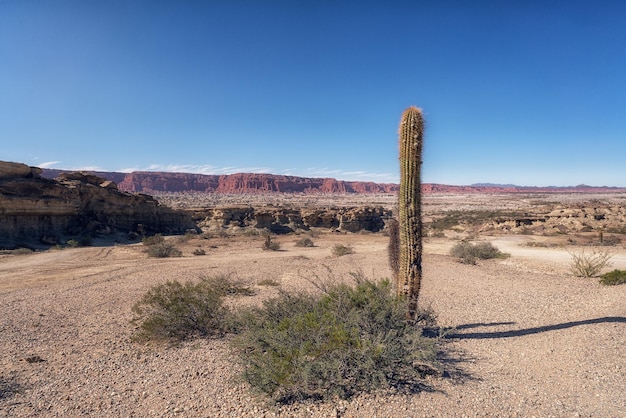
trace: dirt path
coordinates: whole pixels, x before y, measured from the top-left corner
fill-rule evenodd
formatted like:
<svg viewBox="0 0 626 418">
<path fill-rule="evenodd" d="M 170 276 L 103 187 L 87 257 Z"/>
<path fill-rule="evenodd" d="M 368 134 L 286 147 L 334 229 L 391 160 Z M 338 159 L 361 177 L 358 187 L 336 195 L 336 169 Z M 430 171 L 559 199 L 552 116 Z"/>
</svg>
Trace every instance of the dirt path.
<svg viewBox="0 0 626 418">
<path fill-rule="evenodd" d="M 595 279 L 574 278 L 566 273 L 568 260 L 559 249 L 521 247 L 516 240 L 493 238 L 500 249 L 513 254 L 509 259 L 479 262 L 476 266 L 461 265 L 446 255 L 452 240 L 427 240 L 421 304 L 432 306 L 447 336 L 444 343 L 446 376 L 428 378 L 430 390 L 410 395 L 364 395 L 347 402 L 309 403 L 271 409 L 250 395 L 247 386 L 233 379 L 239 369 L 226 341 L 195 341 L 173 348 L 145 346 L 131 342 L 130 307 L 151 286 L 169 279 L 188 280 L 207 274 L 231 274 L 254 283 L 270 278 L 279 281 L 283 288 L 304 288 L 312 284 L 302 278 L 346 277 L 348 272 L 359 270 L 372 277 L 389 277 L 385 236 L 352 234 L 315 236 L 315 248 L 297 248 L 294 235 L 278 238 L 282 251 L 261 251 L 262 238 L 195 240 L 182 244 L 184 257 L 158 260 L 145 257 L 141 246 L 69 249 L 0 259 L 0 416 L 184 416 L 191 417 L 334 416 L 357 417 L 560 416 L 626 417 L 626 286 L 601 287 Z M 333 258 L 330 248 L 338 243 L 354 246 L 355 254 Z M 257 286 L 260 299 L 274 293 L 276 288 Z M 193 248 L 205 248 L 206 256 L 191 256 Z M 623 264 L 623 248 L 616 256 L 615 268 Z"/>
</svg>

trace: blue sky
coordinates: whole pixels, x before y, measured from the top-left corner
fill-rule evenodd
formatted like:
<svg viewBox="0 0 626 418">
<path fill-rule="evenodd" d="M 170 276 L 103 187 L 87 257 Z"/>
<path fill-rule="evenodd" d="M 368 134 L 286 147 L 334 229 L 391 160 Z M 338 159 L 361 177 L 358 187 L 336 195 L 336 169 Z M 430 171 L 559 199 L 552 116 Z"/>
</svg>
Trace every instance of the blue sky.
<svg viewBox="0 0 626 418">
<path fill-rule="evenodd" d="M 30 0 L 0 0 L 0 159 L 53 168 L 117 171 L 143 170 L 215 173 L 258 172 L 381 182 L 398 182 L 397 129 L 402 110 L 411 105 L 422 107 L 427 121 L 422 181 L 460 185 L 485 182 L 543 186 L 580 184 L 626 186 L 626 3 L 619 1 L 320 1 Z"/>
</svg>

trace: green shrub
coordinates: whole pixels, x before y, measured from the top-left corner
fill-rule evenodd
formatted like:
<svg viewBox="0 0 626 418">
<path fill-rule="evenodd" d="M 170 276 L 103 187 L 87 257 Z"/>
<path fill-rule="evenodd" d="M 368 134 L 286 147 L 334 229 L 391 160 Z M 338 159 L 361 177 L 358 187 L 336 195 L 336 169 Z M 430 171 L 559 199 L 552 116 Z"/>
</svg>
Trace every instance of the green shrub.
<svg viewBox="0 0 626 418">
<path fill-rule="evenodd" d="M 450 255 L 459 259 L 461 263 L 470 264 L 476 264 L 476 259 L 489 259 L 506 257 L 508 255 L 501 252 L 492 244 L 488 242 L 482 242 L 475 244 L 470 243 L 466 241 L 461 241 L 453 246 L 450 251 Z"/>
<path fill-rule="evenodd" d="M 611 265 L 610 259 L 612 258 L 613 254 L 606 250 L 594 248 L 589 254 L 584 250 L 579 253 L 569 252 L 572 258 L 570 270 L 574 276 L 581 277 L 596 277 L 605 268 Z"/>
<path fill-rule="evenodd" d="M 281 292 L 279 297 L 265 301 L 261 308 L 251 308 L 240 316 L 241 335 L 235 340 L 244 368 L 244 377 L 254 388 L 280 402 L 309 398 L 328 399 L 335 397 L 348 398 L 358 393 L 387 388 L 416 388 L 425 369 L 431 370 L 435 362 L 434 340 L 422 337 L 422 328 L 405 319 L 407 307 L 403 300 L 396 297 L 394 288 L 389 281 L 374 282 L 358 278 L 355 286 L 336 284 L 325 287 L 321 297 L 303 293 L 296 294 Z"/>
<path fill-rule="evenodd" d="M 165 241 L 164 237 L 160 234 L 156 234 L 156 235 L 145 237 L 142 240 L 142 244 L 146 246 L 150 246 L 162 243 Z"/>
<path fill-rule="evenodd" d="M 152 287 L 132 308 L 134 316 L 131 322 L 139 327 L 134 339 L 142 341 L 149 340 L 182 341 L 196 336 L 207 337 L 223 335 L 230 328 L 231 318 L 229 309 L 224 306 L 223 300 L 225 296 L 254 294 L 249 288 L 224 276 L 201 278 L 199 282 L 194 283 L 190 282 L 183 284 L 177 281 L 171 281 Z"/>
<path fill-rule="evenodd" d="M 74 248 L 80 247 L 81 245 L 79 241 L 75 239 L 69 239 L 66 243 L 69 247 Z"/>
<path fill-rule="evenodd" d="M 339 244 L 337 244 L 332 247 L 332 254 L 336 256 L 342 256 L 352 254 L 354 252 L 352 247 L 347 245 Z"/>
<path fill-rule="evenodd" d="M 296 247 L 314 247 L 314 243 L 310 238 L 306 237 L 305 237 L 297 241 L 295 244 Z"/>
<path fill-rule="evenodd" d="M 600 283 L 606 285 L 613 285 L 626 284 L 626 270 L 620 270 L 616 269 L 612 271 L 604 274 L 600 276 Z"/>
<path fill-rule="evenodd" d="M 183 253 L 170 242 L 162 242 L 157 244 L 149 245 L 146 251 L 150 257 L 164 258 L 171 257 L 180 257 Z"/>
<path fill-rule="evenodd" d="M 193 255 L 199 256 L 206 255 L 206 251 L 204 249 L 200 248 L 195 248 L 193 252 Z"/>
</svg>

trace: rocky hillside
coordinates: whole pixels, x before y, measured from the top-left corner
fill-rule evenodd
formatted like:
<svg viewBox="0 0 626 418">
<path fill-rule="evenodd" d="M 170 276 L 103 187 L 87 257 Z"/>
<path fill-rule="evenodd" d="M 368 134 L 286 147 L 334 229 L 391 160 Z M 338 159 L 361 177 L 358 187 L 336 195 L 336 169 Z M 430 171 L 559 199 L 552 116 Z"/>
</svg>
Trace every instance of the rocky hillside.
<svg viewBox="0 0 626 418">
<path fill-rule="evenodd" d="M 119 190 L 114 182 L 92 174 L 78 173 L 64 173 L 54 180 L 41 177 L 41 169 L 18 163 L 4 162 L 0 161 L 0 248 L 12 248 L 18 245 L 46 244 L 50 246 L 71 238 L 89 239 L 103 237 L 114 237 L 119 234 L 183 233 L 188 229 L 196 227 L 189 214 L 162 206 L 153 198 L 147 195 L 126 193 Z"/>
</svg>

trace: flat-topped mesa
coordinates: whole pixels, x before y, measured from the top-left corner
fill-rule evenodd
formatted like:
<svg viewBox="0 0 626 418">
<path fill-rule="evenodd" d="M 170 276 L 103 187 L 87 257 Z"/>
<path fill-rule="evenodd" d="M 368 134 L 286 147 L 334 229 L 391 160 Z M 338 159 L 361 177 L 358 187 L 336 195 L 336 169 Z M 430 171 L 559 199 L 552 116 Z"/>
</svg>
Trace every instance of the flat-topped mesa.
<svg viewBox="0 0 626 418">
<path fill-rule="evenodd" d="M 182 192 L 187 191 L 225 193 L 378 193 L 393 192 L 398 189 L 396 184 L 381 184 L 369 182 L 352 182 L 342 181 L 330 178 L 310 178 L 258 173 L 242 173 L 226 175 L 209 175 L 185 173 L 153 172 L 136 172 L 127 174 L 119 186 L 120 190 L 132 192 Z"/>
<path fill-rule="evenodd" d="M 76 172 L 64 174 L 55 180 L 40 177 L 41 169 L 18 163 L 0 161 L 0 248 L 12 248 L 20 245 L 53 244 L 72 237 L 89 237 L 110 236 L 117 233 L 151 234 L 156 233 L 183 233 L 187 230 L 196 228 L 189 214 L 159 205 L 155 199 L 146 195 L 125 193 L 118 190 L 114 182 L 93 174 Z"/>
<path fill-rule="evenodd" d="M 330 194 L 349 193 L 360 194 L 383 194 L 398 193 L 399 184 L 336 180 L 332 178 L 310 178 L 260 173 L 244 173 L 225 175 L 210 175 L 191 173 L 153 172 L 136 172 L 128 173 L 95 171 L 90 173 L 117 183 L 119 191 L 151 194 L 185 192 L 236 194 L 290 193 L 314 194 L 319 193 Z M 573 187 L 557 187 L 553 186 L 539 187 L 488 184 L 466 185 L 452 185 L 429 183 L 422 183 L 422 193 L 426 194 L 465 193 L 585 193 L 626 192 L 626 187 L 598 187 L 581 185 Z M 52 179 L 70 170 L 43 169 L 41 176 Z"/>
<path fill-rule="evenodd" d="M 337 180 L 332 178 L 310 178 L 262 173 L 243 173 L 224 175 L 210 175 L 190 173 L 155 172 L 134 172 L 130 173 L 102 172 L 94 172 L 93 174 L 106 178 L 117 183 L 119 190 L 127 192 L 141 192 L 145 193 L 162 192 L 191 192 L 232 194 L 243 193 L 385 193 L 393 193 L 397 191 L 398 185 L 381 183 Z M 50 178 L 56 178 L 66 170 L 43 169 L 43 176 Z"/>
</svg>

